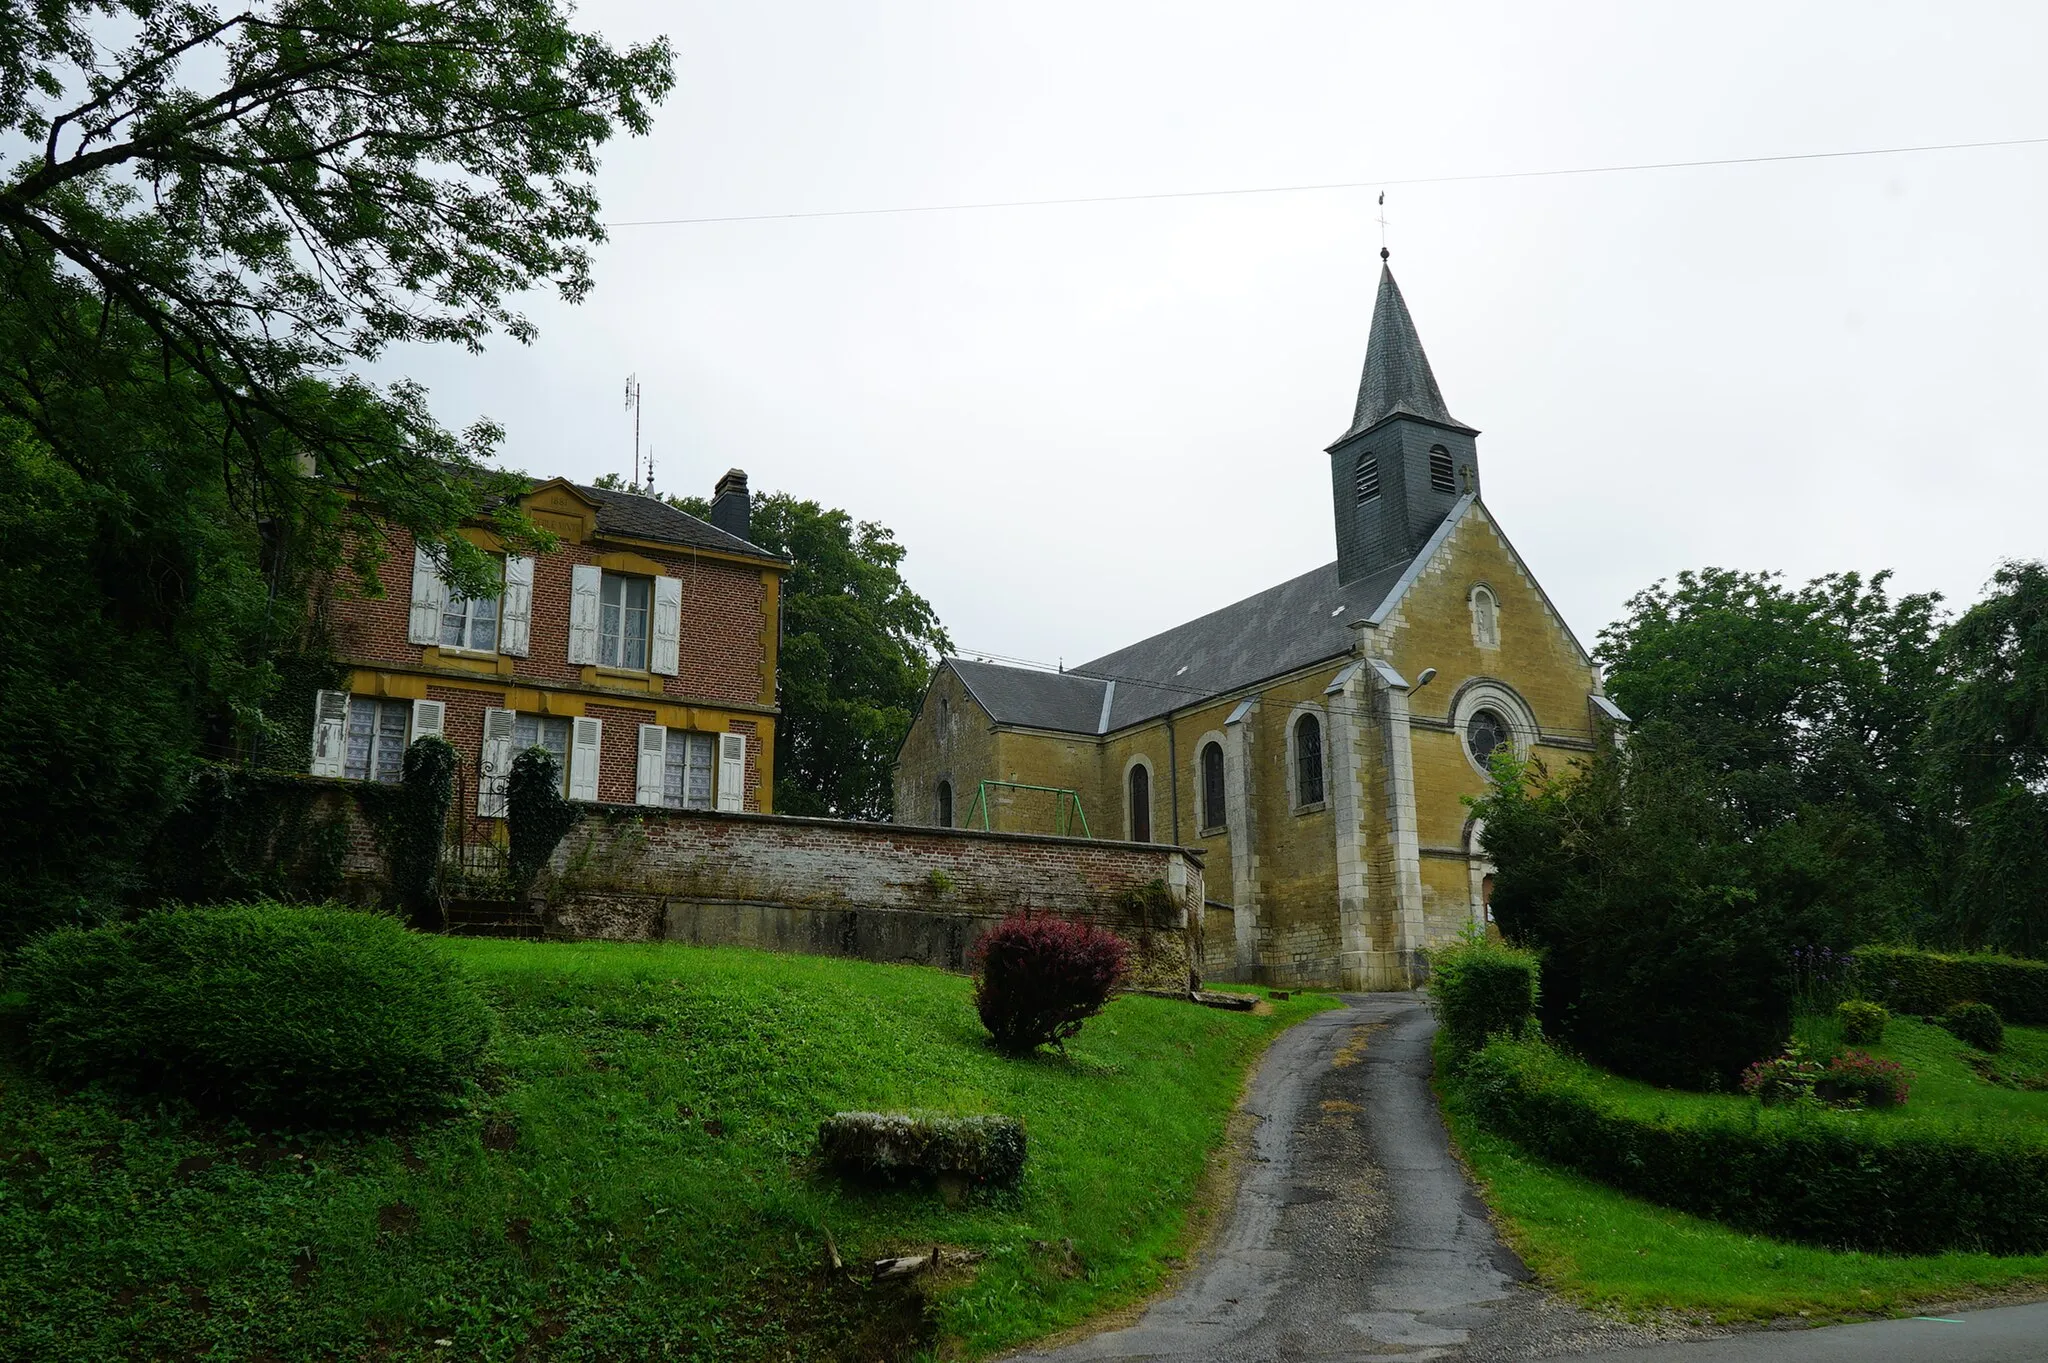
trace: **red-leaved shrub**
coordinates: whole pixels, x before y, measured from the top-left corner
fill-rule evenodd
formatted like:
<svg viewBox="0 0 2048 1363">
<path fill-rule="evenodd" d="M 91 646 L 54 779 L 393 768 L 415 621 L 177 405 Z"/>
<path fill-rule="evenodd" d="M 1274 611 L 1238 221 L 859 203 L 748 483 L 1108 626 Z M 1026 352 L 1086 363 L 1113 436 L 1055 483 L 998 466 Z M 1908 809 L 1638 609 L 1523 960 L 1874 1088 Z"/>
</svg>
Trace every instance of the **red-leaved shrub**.
<svg viewBox="0 0 2048 1363">
<path fill-rule="evenodd" d="M 1116 934 L 1084 923 L 1021 913 L 1010 915 L 983 937 L 973 950 L 972 961 L 977 973 L 976 1008 L 999 1050 L 1015 1055 L 1027 1054 L 1044 1045 L 1059 1045 L 1079 1031 L 1084 1021 L 1099 1012 L 1125 974 L 1128 948 Z"/>
</svg>

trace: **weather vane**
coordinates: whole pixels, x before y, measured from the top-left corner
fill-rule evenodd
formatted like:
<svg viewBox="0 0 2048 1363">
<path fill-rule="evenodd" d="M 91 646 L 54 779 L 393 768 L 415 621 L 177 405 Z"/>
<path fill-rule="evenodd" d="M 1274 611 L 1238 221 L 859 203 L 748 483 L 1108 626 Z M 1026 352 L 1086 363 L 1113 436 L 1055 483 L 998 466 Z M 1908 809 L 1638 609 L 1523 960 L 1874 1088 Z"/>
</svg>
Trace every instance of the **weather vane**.
<svg viewBox="0 0 2048 1363">
<path fill-rule="evenodd" d="M 1378 202 L 1380 209 L 1377 221 L 1381 229 L 1382 244 L 1380 254 L 1383 261 L 1389 259 L 1390 253 L 1387 243 L 1387 231 L 1388 221 L 1384 215 L 1385 193 L 1383 189 L 1378 196 Z"/>
</svg>

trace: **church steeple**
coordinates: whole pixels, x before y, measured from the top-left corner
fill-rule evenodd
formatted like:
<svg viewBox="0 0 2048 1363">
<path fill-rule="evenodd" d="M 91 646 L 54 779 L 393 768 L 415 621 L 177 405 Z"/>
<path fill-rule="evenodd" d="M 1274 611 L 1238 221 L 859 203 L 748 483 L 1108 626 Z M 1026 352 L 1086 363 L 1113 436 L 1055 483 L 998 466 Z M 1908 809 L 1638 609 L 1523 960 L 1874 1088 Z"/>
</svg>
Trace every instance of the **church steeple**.
<svg viewBox="0 0 2048 1363">
<path fill-rule="evenodd" d="M 1345 437 L 1358 434 L 1397 412 L 1461 430 L 1469 430 L 1449 414 L 1405 301 L 1388 265 L 1383 261 L 1365 361 L 1353 421 Z"/>
<path fill-rule="evenodd" d="M 1359 392 L 1350 428 L 1326 451 L 1330 454 L 1340 582 L 1348 582 L 1412 559 L 1462 494 L 1479 491 L 1475 430 L 1451 417 L 1383 249 L 1383 262 Z"/>
</svg>

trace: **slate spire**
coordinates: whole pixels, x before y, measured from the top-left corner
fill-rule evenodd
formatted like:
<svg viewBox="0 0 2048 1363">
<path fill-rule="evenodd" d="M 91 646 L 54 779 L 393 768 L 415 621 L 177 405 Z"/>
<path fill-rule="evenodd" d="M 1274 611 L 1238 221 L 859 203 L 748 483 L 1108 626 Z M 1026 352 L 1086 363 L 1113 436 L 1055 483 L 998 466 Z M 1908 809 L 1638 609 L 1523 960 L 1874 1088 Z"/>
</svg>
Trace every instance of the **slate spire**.
<svg viewBox="0 0 2048 1363">
<path fill-rule="evenodd" d="M 1463 431 L 1471 431 L 1449 414 L 1402 294 L 1385 260 L 1385 250 L 1365 363 L 1352 424 L 1342 439 L 1362 432 L 1391 415 L 1401 413 Z"/>
</svg>

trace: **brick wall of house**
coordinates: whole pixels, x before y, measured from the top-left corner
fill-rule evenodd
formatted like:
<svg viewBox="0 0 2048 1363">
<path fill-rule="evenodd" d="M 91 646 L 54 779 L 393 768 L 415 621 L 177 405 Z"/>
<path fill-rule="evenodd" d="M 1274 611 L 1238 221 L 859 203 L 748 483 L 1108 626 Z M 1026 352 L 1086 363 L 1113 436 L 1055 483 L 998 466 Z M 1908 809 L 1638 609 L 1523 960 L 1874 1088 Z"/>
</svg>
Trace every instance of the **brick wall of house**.
<svg viewBox="0 0 2048 1363">
<path fill-rule="evenodd" d="M 767 593 L 759 567 L 637 545 L 632 552 L 681 582 L 682 626 L 678 674 L 662 680 L 662 694 L 677 700 L 761 703 L 772 679 L 765 680 L 763 612 Z M 389 529 L 377 575 L 382 597 L 341 596 L 330 605 L 337 654 L 363 665 L 419 666 L 427 647 L 407 642 L 414 556 L 410 532 L 394 527 Z M 512 659 L 512 678 L 572 687 L 583 681 L 583 668 L 567 661 L 572 568 L 578 564 L 594 563 L 615 549 L 601 543 L 565 543 L 558 551 L 536 558 L 528 657 Z"/>
</svg>

